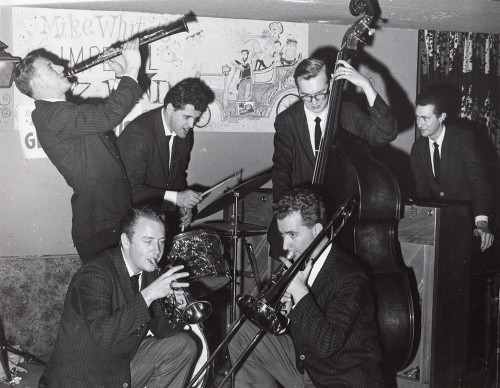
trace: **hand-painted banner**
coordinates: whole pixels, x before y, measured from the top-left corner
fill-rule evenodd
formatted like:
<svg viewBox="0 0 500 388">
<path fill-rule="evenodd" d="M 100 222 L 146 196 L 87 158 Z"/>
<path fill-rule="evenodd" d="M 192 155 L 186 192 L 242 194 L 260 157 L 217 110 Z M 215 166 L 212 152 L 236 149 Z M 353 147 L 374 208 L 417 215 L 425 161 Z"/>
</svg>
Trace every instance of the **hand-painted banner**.
<svg viewBox="0 0 500 388">
<path fill-rule="evenodd" d="M 189 32 L 178 33 L 149 44 L 145 69 L 148 88 L 137 106 L 117 129 L 117 134 L 123 129 L 124 125 L 138 115 L 161 105 L 165 95 L 171 86 L 186 77 L 200 77 L 210 85 L 216 94 L 216 100 L 202 117 L 195 130 L 214 132 L 272 132 L 275 115 L 296 98 L 293 73 L 298 62 L 308 54 L 308 24 L 231 19 L 199 18 L 188 23 Z M 23 57 L 32 50 L 43 48 L 64 60 L 69 68 L 83 61 L 98 55 L 110 46 L 124 42 L 141 33 L 172 23 L 182 16 L 157 14 L 29 8 L 13 7 L 12 14 L 14 55 Z M 102 63 L 78 74 L 72 93 L 84 97 L 107 97 L 117 84 L 114 73 Z M 16 122 L 26 159 L 46 156 L 38 145 L 30 113 L 34 108 L 33 100 L 15 90 Z"/>
</svg>

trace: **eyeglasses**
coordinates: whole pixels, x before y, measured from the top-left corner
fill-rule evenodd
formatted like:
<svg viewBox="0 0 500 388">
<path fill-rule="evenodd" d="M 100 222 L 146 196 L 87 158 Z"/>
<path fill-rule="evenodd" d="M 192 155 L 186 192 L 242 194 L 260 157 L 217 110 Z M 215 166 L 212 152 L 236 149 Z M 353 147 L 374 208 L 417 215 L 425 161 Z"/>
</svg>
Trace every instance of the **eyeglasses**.
<svg viewBox="0 0 500 388">
<path fill-rule="evenodd" d="M 319 102 L 323 101 L 326 99 L 329 92 L 329 90 L 325 91 L 327 92 L 320 92 L 313 95 L 306 95 L 308 94 L 303 95 L 299 95 L 299 98 L 305 102 L 309 103 L 313 101 L 313 99 L 314 99 Z"/>
</svg>

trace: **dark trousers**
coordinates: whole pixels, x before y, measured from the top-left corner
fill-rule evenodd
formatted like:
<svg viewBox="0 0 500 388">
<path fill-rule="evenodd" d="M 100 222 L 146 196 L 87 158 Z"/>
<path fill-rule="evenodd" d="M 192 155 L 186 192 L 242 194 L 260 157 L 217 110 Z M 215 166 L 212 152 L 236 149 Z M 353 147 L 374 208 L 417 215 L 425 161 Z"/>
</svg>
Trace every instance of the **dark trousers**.
<svg viewBox="0 0 500 388">
<path fill-rule="evenodd" d="M 87 262 L 93 257 L 99 253 L 109 248 L 116 247 L 120 241 L 120 237 L 117 229 L 106 229 L 95 234 L 83 241 L 78 243 L 75 243 L 75 247 L 83 263 Z"/>
</svg>

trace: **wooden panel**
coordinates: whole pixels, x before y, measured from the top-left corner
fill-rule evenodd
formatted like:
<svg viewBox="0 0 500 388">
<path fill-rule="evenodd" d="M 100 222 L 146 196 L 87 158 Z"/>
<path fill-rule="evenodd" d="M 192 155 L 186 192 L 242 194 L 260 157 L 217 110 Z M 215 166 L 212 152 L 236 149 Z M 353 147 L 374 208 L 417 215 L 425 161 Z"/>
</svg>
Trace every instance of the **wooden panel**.
<svg viewBox="0 0 500 388">
<path fill-rule="evenodd" d="M 242 200 L 240 211 L 242 221 L 246 223 L 252 223 L 262 225 L 268 227 L 273 217 L 272 208 L 272 194 L 271 190 L 262 189 L 249 194 Z"/>
<path fill-rule="evenodd" d="M 408 367 L 398 373 L 397 386 L 401 388 L 420 386 L 443 388 L 460 386 L 460 382 L 465 380 L 467 372 L 467 338 L 470 252 L 470 226 L 467 206 L 440 206 L 414 204 L 405 206 L 404 216 L 399 225 L 399 239 L 404 260 L 415 276 L 415 282 L 420 301 L 420 325 L 419 329 L 420 341 L 416 354 Z M 418 369 L 419 373 L 410 379 L 404 374 Z"/>
<path fill-rule="evenodd" d="M 434 240 L 436 232 L 436 209 L 431 207 L 412 205 L 410 206 L 405 206 L 404 211 L 404 216 L 400 221 L 398 229 L 399 235 L 399 241 L 427 245 L 434 245 L 435 241 Z"/>
</svg>

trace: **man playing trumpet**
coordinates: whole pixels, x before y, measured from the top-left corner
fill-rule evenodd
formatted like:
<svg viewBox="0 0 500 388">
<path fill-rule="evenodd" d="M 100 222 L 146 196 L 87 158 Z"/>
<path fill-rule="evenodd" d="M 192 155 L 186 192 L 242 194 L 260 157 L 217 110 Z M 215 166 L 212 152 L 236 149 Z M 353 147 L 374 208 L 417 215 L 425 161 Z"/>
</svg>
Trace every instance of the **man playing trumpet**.
<svg viewBox="0 0 500 388">
<path fill-rule="evenodd" d="M 143 91 L 136 81 L 141 63 L 138 39 L 124 43 L 121 55 L 107 62 L 117 77 L 121 78 L 117 89 L 103 102 L 97 104 L 89 103 L 77 104 L 66 100 L 72 84 L 64 74 L 64 68 L 49 59 L 49 53 L 37 50 L 30 53 L 17 65 L 14 76 L 16 85 L 21 92 L 35 100 L 35 108 L 31 115 L 40 144 L 51 161 L 63 176 L 74 193 L 71 200 L 73 217 L 72 222 L 72 236 L 75 247 L 84 262 L 105 249 L 119 243 L 118 226 L 120 219 L 132 205 L 129 184 L 116 147 L 116 138 L 113 129 L 118 126 L 140 98 Z"/>
<path fill-rule="evenodd" d="M 311 387 L 321 388 L 344 387 L 383 387 L 382 374 L 379 364 L 381 358 L 373 299 L 367 275 L 357 263 L 331 243 L 325 238 L 317 246 L 306 265 L 292 280 L 282 298 L 283 312 L 289 320 L 286 332 L 279 336 L 265 335 L 246 359 L 235 375 L 237 388 L 275 388 L 278 383 L 285 387 Z M 279 231 L 283 238 L 283 249 L 294 254 L 295 259 L 299 257 L 325 226 L 325 206 L 321 197 L 310 190 L 296 189 L 284 194 L 273 207 Z M 246 321 L 229 344 L 230 357 L 233 363 L 243 352 L 253 339 L 258 330 L 252 323 Z M 288 268 L 292 263 L 281 256 L 281 260 Z"/>
</svg>

